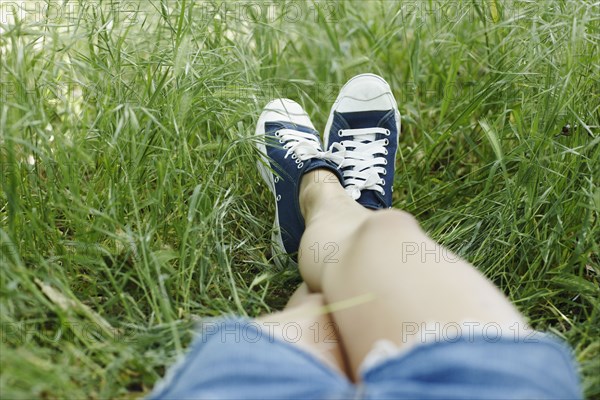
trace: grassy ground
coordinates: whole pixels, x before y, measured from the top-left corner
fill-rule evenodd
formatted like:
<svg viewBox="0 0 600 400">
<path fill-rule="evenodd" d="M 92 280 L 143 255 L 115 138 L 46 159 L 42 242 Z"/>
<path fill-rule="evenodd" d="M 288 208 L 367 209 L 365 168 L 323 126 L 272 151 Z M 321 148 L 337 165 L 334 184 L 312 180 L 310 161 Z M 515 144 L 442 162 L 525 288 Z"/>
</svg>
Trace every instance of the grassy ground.
<svg viewBox="0 0 600 400">
<path fill-rule="evenodd" d="M 0 268 L 0 398 L 99 398 L 134 397 L 147 393 L 188 342 L 196 319 L 230 312 L 253 316 L 281 308 L 300 279 L 296 270 L 280 271 L 271 266 L 270 231 L 273 209 L 272 198 L 255 169 L 256 154 L 250 140 L 260 108 L 272 97 L 286 96 L 302 103 L 322 130 L 338 88 L 352 75 L 370 70 L 390 80 L 403 116 L 394 206 L 414 213 L 432 236 L 480 267 L 516 304 L 536 328 L 556 332 L 575 348 L 587 398 L 600 398 L 600 187 L 600 6 L 592 1 L 415 1 L 216 3 L 187 0 L 111 1 L 29 1 L 21 11 L 5 0 L 0 3 L 0 170 Z"/>
</svg>

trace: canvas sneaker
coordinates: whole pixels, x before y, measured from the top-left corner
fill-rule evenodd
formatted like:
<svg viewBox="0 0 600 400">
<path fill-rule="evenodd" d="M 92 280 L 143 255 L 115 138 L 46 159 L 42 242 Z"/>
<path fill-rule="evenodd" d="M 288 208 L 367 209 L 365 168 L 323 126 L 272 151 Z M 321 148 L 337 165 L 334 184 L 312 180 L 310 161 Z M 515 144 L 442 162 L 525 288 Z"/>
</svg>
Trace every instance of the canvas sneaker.
<svg viewBox="0 0 600 400">
<path fill-rule="evenodd" d="M 256 129 L 257 145 L 261 155 L 258 165 L 261 175 L 271 190 L 275 198 L 276 208 L 273 235 L 273 241 L 275 253 L 285 252 L 292 255 L 296 259 L 295 254 L 298 250 L 300 240 L 305 228 L 304 220 L 301 214 L 299 200 L 299 190 L 301 178 L 304 174 L 319 168 L 324 168 L 334 173 L 342 183 L 343 178 L 337 166 L 342 160 L 330 151 L 323 151 L 319 134 L 315 129 L 304 109 L 297 103 L 288 99 L 276 99 L 267 104 L 259 118 Z"/>
<path fill-rule="evenodd" d="M 324 142 L 333 154 L 341 155 L 343 160 L 339 167 L 342 171 L 345 190 L 354 199 L 367 208 L 378 209 L 391 207 L 396 155 L 400 130 L 400 116 L 396 101 L 387 82 L 382 78 L 373 74 L 361 74 L 350 79 L 342 88 L 331 110 L 324 134 Z"/>
</svg>

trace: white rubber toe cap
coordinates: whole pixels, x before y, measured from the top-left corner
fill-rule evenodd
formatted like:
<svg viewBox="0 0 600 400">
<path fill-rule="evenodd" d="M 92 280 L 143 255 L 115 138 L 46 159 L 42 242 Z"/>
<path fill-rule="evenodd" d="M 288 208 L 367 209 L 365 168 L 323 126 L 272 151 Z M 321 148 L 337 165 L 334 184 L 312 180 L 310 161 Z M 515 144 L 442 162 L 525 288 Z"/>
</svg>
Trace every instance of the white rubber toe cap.
<svg viewBox="0 0 600 400">
<path fill-rule="evenodd" d="M 293 100 L 282 98 L 273 100 L 266 105 L 260 118 L 261 122 L 270 121 L 288 121 L 300 125 L 315 129 L 309 117 L 301 106 Z"/>
<path fill-rule="evenodd" d="M 386 81 L 382 78 L 374 74 L 362 74 L 356 76 L 346 83 L 340 92 L 338 98 L 334 107 L 335 111 L 342 113 L 381 110 L 388 110 L 398 108 L 390 88 Z"/>
</svg>

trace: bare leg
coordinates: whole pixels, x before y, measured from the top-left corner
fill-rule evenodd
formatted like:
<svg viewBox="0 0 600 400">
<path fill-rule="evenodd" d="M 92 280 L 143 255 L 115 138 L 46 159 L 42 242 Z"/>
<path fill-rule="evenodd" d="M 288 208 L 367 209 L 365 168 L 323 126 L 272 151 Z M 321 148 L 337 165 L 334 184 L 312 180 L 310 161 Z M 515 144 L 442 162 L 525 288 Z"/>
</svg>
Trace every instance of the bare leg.
<svg viewBox="0 0 600 400">
<path fill-rule="evenodd" d="M 283 341 L 297 345 L 319 359 L 342 375 L 348 376 L 346 364 L 340 343 L 337 330 L 325 305 L 323 295 L 318 293 L 310 293 L 307 285 L 303 283 L 294 293 L 283 311 L 263 316 L 255 320 L 260 324 L 262 324 L 265 332 L 273 332 L 274 336 Z"/>
<path fill-rule="evenodd" d="M 300 192 L 300 203 L 306 226 L 300 247 L 299 263 L 301 274 L 311 290 L 322 292 L 326 303 L 333 309 L 333 318 L 339 331 L 352 376 L 356 379 L 359 366 L 377 339 L 388 339 L 400 347 L 425 339 L 442 332 L 445 326 L 484 325 L 490 323 L 502 329 L 514 329 L 515 323 L 522 328 L 525 324 L 524 319 L 499 290 L 471 265 L 437 244 L 425 234 L 410 214 L 396 210 L 369 211 L 347 196 L 333 175 L 325 170 L 315 170 L 303 177 Z M 315 258 L 316 248 L 321 251 Z"/>
</svg>

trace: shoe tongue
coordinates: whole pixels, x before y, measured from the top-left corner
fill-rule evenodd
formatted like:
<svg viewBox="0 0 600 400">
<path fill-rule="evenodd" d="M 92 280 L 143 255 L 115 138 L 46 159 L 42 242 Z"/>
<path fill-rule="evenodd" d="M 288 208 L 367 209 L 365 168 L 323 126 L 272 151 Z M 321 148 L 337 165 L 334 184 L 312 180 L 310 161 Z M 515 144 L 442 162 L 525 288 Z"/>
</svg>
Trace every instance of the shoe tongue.
<svg viewBox="0 0 600 400">
<path fill-rule="evenodd" d="M 340 115 L 347 124 L 347 125 L 353 129 L 361 129 L 366 128 L 381 127 L 381 120 L 391 111 L 387 110 L 388 111 L 366 111 L 360 112 L 340 113 Z M 376 140 L 376 133 L 368 133 L 370 134 L 360 135 L 358 139 L 362 141 L 372 141 Z"/>
<path fill-rule="evenodd" d="M 347 123 L 348 127 L 357 128 L 355 129 L 364 128 L 375 127 L 379 127 L 382 120 L 391 110 L 383 111 L 366 111 L 358 112 L 338 113 Z"/>
<path fill-rule="evenodd" d="M 317 131 L 309 127 L 302 125 L 296 124 L 292 122 L 284 121 L 271 121 L 266 123 L 265 124 L 265 130 L 268 131 L 280 129 L 290 129 L 295 130 L 306 133 L 318 134 Z"/>
</svg>

